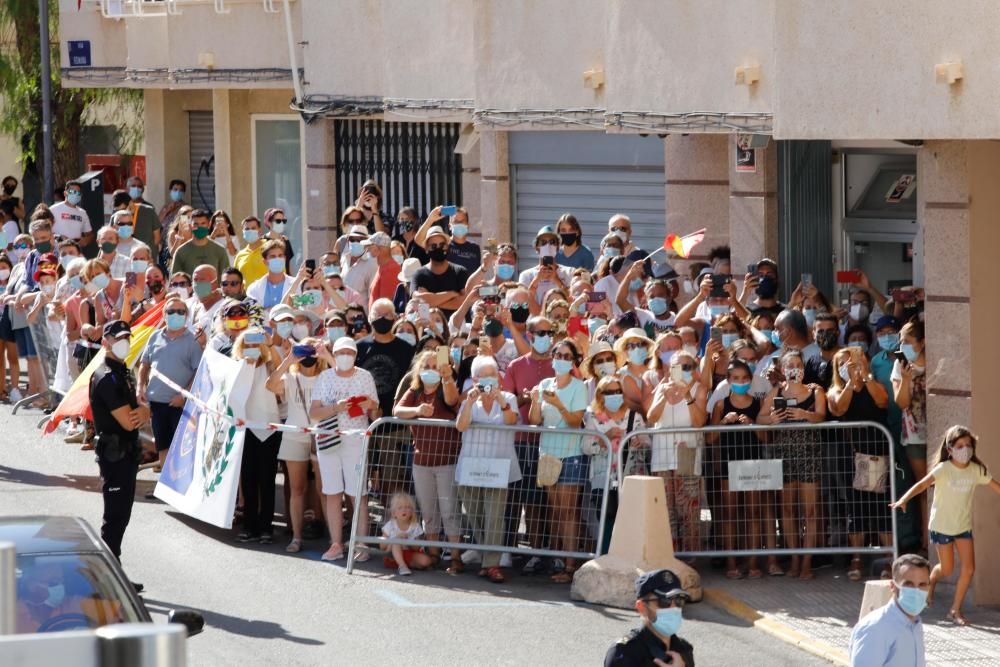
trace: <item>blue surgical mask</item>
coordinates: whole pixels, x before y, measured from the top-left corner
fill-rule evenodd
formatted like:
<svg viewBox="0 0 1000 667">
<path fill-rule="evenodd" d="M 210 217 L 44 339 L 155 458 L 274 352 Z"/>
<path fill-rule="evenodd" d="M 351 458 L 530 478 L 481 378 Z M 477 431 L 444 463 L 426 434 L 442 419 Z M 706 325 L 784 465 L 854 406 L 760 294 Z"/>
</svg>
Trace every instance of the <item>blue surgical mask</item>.
<svg viewBox="0 0 1000 667">
<path fill-rule="evenodd" d="M 629 290 L 633 291 L 641 289 L 643 285 L 643 279 L 632 279 L 629 284 Z"/>
<path fill-rule="evenodd" d="M 101 290 L 106 288 L 109 285 L 110 281 L 109 275 L 105 273 L 101 273 L 96 275 L 91 279 L 90 283 L 94 285 L 97 290 Z"/>
<path fill-rule="evenodd" d="M 882 350 L 889 352 L 895 351 L 899 347 L 900 338 L 899 334 L 886 334 L 878 336 L 878 344 Z"/>
<path fill-rule="evenodd" d="M 61 255 L 59 258 L 59 262 L 60 266 L 64 269 L 68 269 L 69 264 L 76 258 L 76 256 L 70 255 Z"/>
<path fill-rule="evenodd" d="M 604 404 L 607 410 L 613 412 L 617 411 L 622 407 L 624 399 L 623 394 L 604 395 Z"/>
<path fill-rule="evenodd" d="M 126 241 L 132 237 L 134 229 L 134 226 L 128 225 L 122 225 L 117 228 L 118 234 L 121 241 Z"/>
<path fill-rule="evenodd" d="M 467 236 L 468 232 L 468 225 L 461 223 L 455 223 L 451 225 L 451 229 L 453 233 L 453 235 L 459 238 L 463 238 Z"/>
<path fill-rule="evenodd" d="M 73 191 L 67 194 L 66 199 L 68 203 L 74 206 L 79 205 L 82 200 L 82 193 L 75 191 Z"/>
<path fill-rule="evenodd" d="M 592 335 L 601 327 L 607 325 L 607 320 L 600 318 L 589 318 L 588 321 L 588 330 L 590 335 Z"/>
<path fill-rule="evenodd" d="M 81 277 L 79 275 L 75 275 L 69 278 L 69 283 L 73 289 L 77 290 L 82 289 L 84 284 Z"/>
<path fill-rule="evenodd" d="M 334 342 L 339 339 L 346 336 L 346 327 L 329 327 L 327 330 L 327 338 L 330 342 Z"/>
<path fill-rule="evenodd" d="M 802 311 L 805 318 L 807 324 L 810 329 L 813 328 L 814 323 L 816 318 L 816 309 L 812 308 L 807 308 Z"/>
<path fill-rule="evenodd" d="M 456 347 L 450 348 L 450 355 L 451 359 L 456 366 L 460 364 L 462 360 L 462 348 Z"/>
<path fill-rule="evenodd" d="M 757 365 L 757 361 L 755 360 L 744 360 L 744 363 L 746 363 L 752 373 L 756 372 Z"/>
<path fill-rule="evenodd" d="M 682 378 L 684 383 L 688 385 L 692 383 L 693 379 L 693 372 L 684 370 L 682 373 Z"/>
<path fill-rule="evenodd" d="M 729 305 L 710 305 L 709 310 L 712 318 L 715 319 L 729 313 Z"/>
<path fill-rule="evenodd" d="M 478 378 L 476 383 L 483 386 L 496 387 L 499 383 L 499 379 L 492 377 L 488 377 L 484 378 Z"/>
<path fill-rule="evenodd" d="M 927 602 L 928 592 L 914 587 L 908 587 L 900 586 L 898 590 L 898 602 L 903 611 L 912 616 L 917 616 L 926 608 Z"/>
<path fill-rule="evenodd" d="M 273 231 L 279 235 L 283 235 L 287 227 L 287 223 L 279 223 L 275 222 L 272 226 Z"/>
<path fill-rule="evenodd" d="M 661 297 L 655 297 L 648 300 L 648 306 L 652 313 L 658 317 L 667 312 L 669 305 L 666 299 Z"/>
<path fill-rule="evenodd" d="M 416 339 L 414 335 L 407 332 L 401 332 L 396 334 L 396 337 L 414 347 L 416 343 Z"/>
<path fill-rule="evenodd" d="M 857 348 L 863 350 L 867 350 L 868 346 L 864 341 L 851 341 L 847 343 L 847 348 Z"/>
<path fill-rule="evenodd" d="M 659 358 L 661 362 L 664 366 L 669 366 L 675 353 L 676 352 L 672 350 L 668 350 L 659 353 Z"/>
<path fill-rule="evenodd" d="M 170 190 L 170 197 L 173 202 L 177 202 L 182 201 L 184 195 L 184 191 L 180 190 Z"/>
<path fill-rule="evenodd" d="M 514 275 L 516 266 L 509 264 L 498 264 L 496 268 L 496 273 L 498 278 L 504 281 L 507 281 L 512 279 Z"/>
<path fill-rule="evenodd" d="M 547 353 L 551 346 L 552 342 L 551 336 L 533 336 L 532 345 L 533 349 L 539 354 L 543 354 Z"/>
<path fill-rule="evenodd" d="M 441 377 L 437 370 L 427 369 L 420 372 L 419 375 L 421 382 L 426 386 L 432 386 L 437 384 L 441 381 Z"/>
<path fill-rule="evenodd" d="M 280 338 L 287 339 L 291 334 L 294 327 L 294 322 L 290 321 L 283 321 L 275 323 L 275 331 Z"/>
<path fill-rule="evenodd" d="M 763 329 L 759 331 L 776 347 L 780 347 L 781 343 L 780 338 L 778 332 L 772 329 Z"/>
<path fill-rule="evenodd" d="M 908 344 L 903 344 L 900 346 L 900 350 L 904 355 L 909 363 L 913 363 L 919 358 L 919 354 L 912 345 Z"/>
<path fill-rule="evenodd" d="M 359 257 L 363 254 L 365 249 L 361 242 L 355 241 L 351 241 L 349 244 L 349 250 L 350 254 L 354 257 Z"/>
<path fill-rule="evenodd" d="M 47 587 L 48 594 L 44 604 L 52 608 L 56 608 L 60 606 L 65 599 L 65 587 L 62 583 L 57 585 L 51 585 Z"/>
<path fill-rule="evenodd" d="M 129 195 L 131 199 L 135 200 L 141 198 L 143 191 L 143 187 L 136 187 L 134 186 L 129 188 Z"/>
<path fill-rule="evenodd" d="M 658 609 L 656 613 L 656 617 L 652 624 L 657 633 L 663 636 L 668 637 L 676 635 L 682 623 L 682 612 L 681 608 L 671 607 L 670 608 Z"/>
<path fill-rule="evenodd" d="M 275 257 L 267 260 L 268 269 L 270 273 L 283 273 L 285 269 L 285 257 Z"/>
<path fill-rule="evenodd" d="M 131 270 L 136 273 L 144 273 L 148 267 L 149 263 L 145 260 L 132 260 L 131 265 Z"/>
<path fill-rule="evenodd" d="M 255 243 L 259 238 L 259 230 L 255 229 L 247 229 L 243 230 L 243 239 L 248 243 Z"/>
<path fill-rule="evenodd" d="M 261 357 L 261 352 L 260 348 L 254 348 L 248 347 L 243 349 L 243 357 L 246 359 L 250 359 L 255 360 Z"/>
<path fill-rule="evenodd" d="M 564 359 L 554 359 L 552 362 L 553 371 L 558 377 L 570 373 L 573 367 L 572 361 Z"/>
<path fill-rule="evenodd" d="M 167 328 L 172 331 L 177 331 L 183 328 L 186 323 L 186 315 L 173 313 L 165 315 L 166 324 Z"/>
<path fill-rule="evenodd" d="M 747 395 L 751 387 L 751 383 L 730 383 L 730 387 L 731 391 L 734 395 Z"/>
<path fill-rule="evenodd" d="M 324 265 L 323 270 L 324 277 L 330 278 L 328 277 L 338 276 L 342 273 L 339 265 L 335 264 L 330 264 L 328 265 Z"/>
<path fill-rule="evenodd" d="M 602 253 L 604 257 L 609 258 L 616 257 L 621 255 L 621 250 L 616 247 L 608 246 L 610 247 L 605 247 Z"/>
<path fill-rule="evenodd" d="M 648 357 L 648 351 L 644 348 L 636 348 L 628 351 L 628 356 L 630 363 L 637 364 L 644 364 Z"/>
<path fill-rule="evenodd" d="M 740 335 L 737 333 L 722 333 L 721 340 L 723 347 L 728 349 L 734 342 L 740 338 Z"/>
</svg>

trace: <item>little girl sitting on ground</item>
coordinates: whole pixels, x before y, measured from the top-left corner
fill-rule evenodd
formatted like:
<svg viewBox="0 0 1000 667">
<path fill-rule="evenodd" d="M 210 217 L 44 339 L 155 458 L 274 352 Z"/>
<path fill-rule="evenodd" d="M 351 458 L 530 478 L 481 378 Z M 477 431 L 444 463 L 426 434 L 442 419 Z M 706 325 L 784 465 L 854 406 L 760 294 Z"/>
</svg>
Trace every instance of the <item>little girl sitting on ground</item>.
<svg viewBox="0 0 1000 667">
<path fill-rule="evenodd" d="M 383 536 L 388 539 L 415 539 L 424 534 L 417 516 L 415 502 L 412 496 L 404 492 L 397 492 L 392 497 L 390 503 L 390 513 L 391 519 L 385 523 L 382 530 Z M 428 569 L 432 564 L 432 559 L 419 548 L 405 546 L 393 543 L 390 547 L 391 556 L 384 557 L 384 565 L 388 568 L 398 567 L 398 575 L 407 576 L 412 574 L 411 569 Z"/>
</svg>

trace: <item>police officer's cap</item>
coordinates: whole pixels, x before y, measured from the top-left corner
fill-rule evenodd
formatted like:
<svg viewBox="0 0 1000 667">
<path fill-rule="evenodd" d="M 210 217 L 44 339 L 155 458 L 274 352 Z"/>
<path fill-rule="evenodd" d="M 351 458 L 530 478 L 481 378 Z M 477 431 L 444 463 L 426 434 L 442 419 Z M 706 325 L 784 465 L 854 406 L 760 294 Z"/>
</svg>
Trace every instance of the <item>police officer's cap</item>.
<svg viewBox="0 0 1000 667">
<path fill-rule="evenodd" d="M 106 324 L 103 329 L 103 336 L 116 339 L 120 339 L 131 335 L 131 330 L 129 324 L 121 320 L 113 320 Z"/>
<path fill-rule="evenodd" d="M 682 588 L 680 580 L 675 573 L 667 569 L 662 569 L 644 573 L 637 578 L 635 584 L 636 598 L 641 599 L 652 594 L 662 598 L 682 597 L 689 601 L 692 597 Z"/>
</svg>

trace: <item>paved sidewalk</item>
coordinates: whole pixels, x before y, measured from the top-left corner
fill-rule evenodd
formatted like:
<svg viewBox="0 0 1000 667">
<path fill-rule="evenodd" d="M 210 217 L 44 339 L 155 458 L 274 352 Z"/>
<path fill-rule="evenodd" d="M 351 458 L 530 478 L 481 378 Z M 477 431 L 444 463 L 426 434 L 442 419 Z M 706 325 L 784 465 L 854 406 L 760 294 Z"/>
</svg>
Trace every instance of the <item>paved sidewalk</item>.
<svg viewBox="0 0 1000 667">
<path fill-rule="evenodd" d="M 848 664 L 848 650 L 851 631 L 857 621 L 864 590 L 864 582 L 850 582 L 839 568 L 815 568 L 816 580 L 806 582 L 782 577 L 757 580 L 727 580 L 721 571 L 709 570 L 701 573 L 707 602 L 756 624 L 758 628 L 836 664 Z M 929 665 L 944 667 L 995 667 L 1000 664 L 1000 609 L 973 606 L 967 601 L 963 611 L 972 625 L 960 628 L 944 620 L 953 592 L 953 586 L 943 582 L 937 587 L 934 607 L 924 612 L 926 658 Z"/>
</svg>

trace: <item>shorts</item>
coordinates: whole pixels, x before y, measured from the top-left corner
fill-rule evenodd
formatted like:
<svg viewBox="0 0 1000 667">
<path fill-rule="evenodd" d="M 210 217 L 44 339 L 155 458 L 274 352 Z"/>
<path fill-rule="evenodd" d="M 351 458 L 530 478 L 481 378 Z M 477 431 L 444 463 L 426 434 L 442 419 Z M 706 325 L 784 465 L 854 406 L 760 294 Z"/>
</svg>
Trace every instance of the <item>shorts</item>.
<svg viewBox="0 0 1000 667">
<path fill-rule="evenodd" d="M 588 457 L 584 455 L 580 455 L 562 459 L 562 467 L 556 485 L 581 485 L 589 480 Z"/>
<path fill-rule="evenodd" d="M 2 308 L 0 311 L 0 340 L 8 342 L 15 342 L 15 339 L 11 320 L 6 308 Z"/>
<path fill-rule="evenodd" d="M 27 358 L 33 358 L 37 357 L 37 352 L 32 337 L 28 328 L 21 328 L 13 331 L 19 357 Z"/>
<path fill-rule="evenodd" d="M 909 460 L 926 460 L 927 456 L 927 443 L 915 443 L 905 445 L 906 455 Z"/>
<path fill-rule="evenodd" d="M 938 545 L 948 545 L 953 543 L 959 539 L 967 539 L 971 540 L 973 537 L 972 531 L 971 530 L 955 535 L 947 535 L 933 531 L 929 531 L 929 539 L 931 543 Z"/>
<path fill-rule="evenodd" d="M 313 435 L 300 434 L 289 432 L 284 432 L 278 455 L 278 459 L 284 461 L 293 461 L 304 462 L 309 461 Z"/>
<path fill-rule="evenodd" d="M 155 443 L 155 448 L 157 452 L 168 450 L 183 414 L 183 408 L 171 406 L 165 402 L 150 401 L 151 427 Z"/>
<path fill-rule="evenodd" d="M 409 548 L 403 547 L 403 556 L 405 564 L 409 568 L 412 564 L 412 560 L 414 555 L 422 553 L 422 550 L 418 548 Z M 398 568 L 397 562 L 390 555 L 383 558 L 383 563 L 386 568 L 394 569 Z"/>
<path fill-rule="evenodd" d="M 353 441 L 344 441 L 338 446 L 318 452 L 317 456 L 322 484 L 322 493 L 326 495 L 333 495 L 344 493 L 352 497 L 357 497 L 361 481 L 363 440 Z"/>
</svg>

